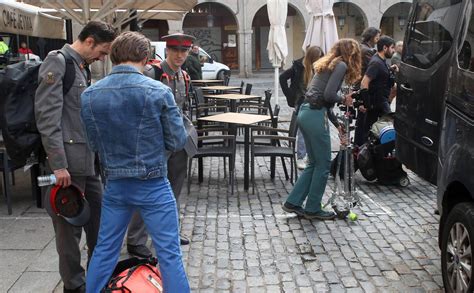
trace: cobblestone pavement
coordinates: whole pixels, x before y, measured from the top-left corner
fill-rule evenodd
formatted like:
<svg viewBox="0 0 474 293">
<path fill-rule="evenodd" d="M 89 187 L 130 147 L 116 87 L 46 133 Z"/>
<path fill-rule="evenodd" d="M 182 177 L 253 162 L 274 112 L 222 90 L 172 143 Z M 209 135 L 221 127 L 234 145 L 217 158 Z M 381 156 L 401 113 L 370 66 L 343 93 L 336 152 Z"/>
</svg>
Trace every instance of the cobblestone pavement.
<svg viewBox="0 0 474 293">
<path fill-rule="evenodd" d="M 256 189 L 254 193 L 243 191 L 243 157 L 237 156 L 237 188 L 232 196 L 228 190 L 227 178 L 223 177 L 223 164 L 221 159 L 204 159 L 204 183 L 197 184 L 197 168 L 193 167 L 191 191 L 188 195 L 184 188 L 181 200 L 182 232 L 191 238 L 191 244 L 183 247 L 183 257 L 193 292 L 420 292 L 442 292 L 442 281 L 440 267 L 440 252 L 437 244 L 438 216 L 432 215 L 435 208 L 435 187 L 409 172 L 411 184 L 407 187 L 385 186 L 365 181 L 358 175 L 358 187 L 362 194 L 363 206 L 354 209 L 360 218 L 354 222 L 344 220 L 324 221 L 309 221 L 284 212 L 281 207 L 293 185 L 285 179 L 278 159 L 275 181 L 270 180 L 269 161 L 261 158 L 256 160 Z M 4 200 L 0 202 L 0 257 L 2 261 L 0 268 L 0 292 L 62 292 L 62 286 L 57 269 L 58 265 L 54 242 L 54 235 L 50 220 L 44 210 L 36 208 L 29 193 L 29 178 L 17 170 L 17 184 L 13 189 L 14 216 L 7 216 Z M 263 94 L 264 89 L 273 87 L 272 76 L 268 74 L 245 81 L 254 82 L 254 92 Z M 289 109 L 284 107 L 282 117 L 288 117 Z M 280 104 L 285 105 L 284 97 L 280 94 Z M 332 178 L 328 184 L 328 194 L 333 183 Z M 243 146 L 239 146 L 238 153 L 242 153 Z M 240 83 L 240 79 L 234 79 L 234 84 Z"/>
</svg>

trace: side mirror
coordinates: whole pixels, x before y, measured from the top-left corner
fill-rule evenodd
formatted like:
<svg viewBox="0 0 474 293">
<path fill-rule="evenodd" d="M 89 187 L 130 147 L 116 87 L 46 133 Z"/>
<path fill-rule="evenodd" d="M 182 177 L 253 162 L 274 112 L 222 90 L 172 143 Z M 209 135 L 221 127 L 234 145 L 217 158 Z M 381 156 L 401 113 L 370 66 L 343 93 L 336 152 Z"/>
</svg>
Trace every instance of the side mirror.
<svg viewBox="0 0 474 293">
<path fill-rule="evenodd" d="M 211 64 L 215 61 L 211 58 L 210 58 L 206 61 Z"/>
</svg>

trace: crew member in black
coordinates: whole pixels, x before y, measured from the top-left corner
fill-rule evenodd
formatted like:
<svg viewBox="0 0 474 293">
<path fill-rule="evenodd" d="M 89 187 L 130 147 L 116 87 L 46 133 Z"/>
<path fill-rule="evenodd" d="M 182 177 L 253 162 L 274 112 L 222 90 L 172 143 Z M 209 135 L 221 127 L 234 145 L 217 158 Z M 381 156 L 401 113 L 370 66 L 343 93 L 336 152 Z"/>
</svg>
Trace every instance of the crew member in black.
<svg viewBox="0 0 474 293">
<path fill-rule="evenodd" d="M 371 58 L 364 76 L 361 82 L 361 89 L 368 89 L 368 94 L 363 106 L 358 107 L 360 112 L 365 113 L 365 118 L 357 126 L 360 131 L 356 131 L 355 140 L 355 144 L 361 145 L 367 141 L 369 132 L 372 125 L 381 116 L 390 112 L 390 105 L 389 100 L 391 93 L 396 95 L 396 91 L 391 89 L 395 87 L 393 73 L 398 71 L 398 65 L 388 66 L 387 59 L 391 58 L 395 50 L 395 43 L 393 39 L 387 36 L 382 36 L 377 43 L 377 53 Z"/>
</svg>

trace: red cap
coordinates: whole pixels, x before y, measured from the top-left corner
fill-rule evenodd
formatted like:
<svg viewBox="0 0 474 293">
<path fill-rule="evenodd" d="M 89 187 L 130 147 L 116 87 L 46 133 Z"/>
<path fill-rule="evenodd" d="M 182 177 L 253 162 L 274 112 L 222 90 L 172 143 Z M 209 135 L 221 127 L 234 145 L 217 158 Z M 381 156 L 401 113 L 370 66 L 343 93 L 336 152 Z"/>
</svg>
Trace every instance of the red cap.
<svg viewBox="0 0 474 293">
<path fill-rule="evenodd" d="M 53 212 L 57 215 L 63 217 L 66 221 L 75 226 L 84 226 L 89 221 L 90 215 L 90 208 L 88 203 L 83 193 L 80 188 L 75 185 L 71 185 L 63 189 L 60 185 L 55 185 L 50 192 L 50 199 L 49 203 Z"/>
<path fill-rule="evenodd" d="M 195 39 L 195 37 L 185 34 L 180 33 L 177 33 L 173 34 L 167 35 L 160 38 L 165 41 L 166 41 L 166 47 L 180 49 L 188 49 L 192 46 L 193 42 Z"/>
</svg>

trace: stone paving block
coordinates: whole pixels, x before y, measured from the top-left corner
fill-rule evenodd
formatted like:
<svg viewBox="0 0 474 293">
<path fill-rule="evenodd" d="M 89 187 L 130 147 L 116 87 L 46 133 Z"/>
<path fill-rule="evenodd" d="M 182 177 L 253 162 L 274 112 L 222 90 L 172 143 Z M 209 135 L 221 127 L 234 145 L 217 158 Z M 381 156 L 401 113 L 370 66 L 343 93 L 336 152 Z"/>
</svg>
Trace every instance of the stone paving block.
<svg viewBox="0 0 474 293">
<path fill-rule="evenodd" d="M 0 272 L 0 288 L 6 291 L 13 286 L 14 283 L 20 278 L 23 273 L 31 263 L 33 261 L 40 255 L 40 250 L 0 250 L 0 257 L 1 261 Z"/>
<path fill-rule="evenodd" d="M 14 293 L 37 292 L 52 292 L 60 281 L 60 275 L 56 272 L 24 272 L 21 276 L 10 289 L 8 292 Z"/>
<path fill-rule="evenodd" d="M 30 250 L 35 249 L 44 249 L 54 236 L 54 231 L 49 217 L 35 219 L 33 218 L 21 218 L 14 220 L 8 220 L 0 219 L 0 225 L 5 225 L 6 227 L 2 234 L 0 242 L 0 250 L 11 249 L 26 249 Z"/>
<path fill-rule="evenodd" d="M 42 250 L 37 258 L 34 258 L 32 263 L 28 267 L 26 271 L 37 272 L 58 272 L 59 268 L 59 261 L 56 249 L 55 239 L 53 238 L 47 246 Z"/>
</svg>

